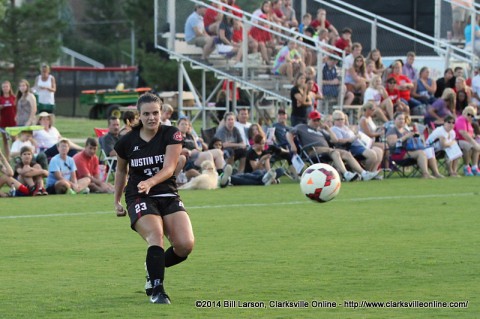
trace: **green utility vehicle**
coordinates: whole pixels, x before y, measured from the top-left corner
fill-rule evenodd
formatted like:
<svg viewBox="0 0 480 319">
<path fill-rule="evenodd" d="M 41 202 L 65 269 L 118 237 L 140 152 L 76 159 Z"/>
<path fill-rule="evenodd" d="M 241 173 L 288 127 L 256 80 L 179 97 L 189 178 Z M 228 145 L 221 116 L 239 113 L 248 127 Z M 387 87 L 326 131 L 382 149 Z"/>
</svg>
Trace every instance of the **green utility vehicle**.
<svg viewBox="0 0 480 319">
<path fill-rule="evenodd" d="M 139 95 L 145 92 L 151 91 L 151 88 L 145 87 L 141 88 L 116 90 L 118 89 L 88 90 L 82 91 L 80 97 L 80 104 L 90 106 L 89 114 L 89 118 L 96 119 L 109 118 L 111 115 L 121 119 L 122 112 L 129 109 L 134 109 Z"/>
</svg>

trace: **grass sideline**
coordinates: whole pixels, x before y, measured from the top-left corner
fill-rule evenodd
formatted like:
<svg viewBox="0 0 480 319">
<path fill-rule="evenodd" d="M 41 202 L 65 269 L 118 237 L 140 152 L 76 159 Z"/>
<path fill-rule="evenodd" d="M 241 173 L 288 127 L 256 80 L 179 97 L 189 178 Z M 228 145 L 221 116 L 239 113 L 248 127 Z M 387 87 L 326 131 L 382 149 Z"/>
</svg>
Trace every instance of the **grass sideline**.
<svg viewBox="0 0 480 319">
<path fill-rule="evenodd" d="M 129 227 L 127 218 L 115 218 L 111 195 L 64 195 L 30 198 L 1 199 L 0 221 L 2 228 L 0 259 L 0 307 L 3 318 L 146 318 L 158 315 L 174 318 L 248 318 L 255 317 L 270 318 L 478 318 L 480 297 L 479 215 L 475 208 L 480 204 L 477 178 L 460 178 L 439 180 L 399 179 L 343 184 L 339 195 L 334 201 L 324 204 L 316 204 L 303 197 L 297 184 L 285 183 L 268 187 L 243 186 L 211 191 L 182 191 L 181 195 L 190 214 L 196 237 L 196 246 L 193 253 L 185 263 L 167 270 L 166 288 L 172 299 L 171 306 L 150 305 L 143 292 L 145 243 Z M 436 308 L 349 308 L 344 306 L 344 301 L 468 301 L 468 309 Z M 257 309 L 235 308 L 195 308 L 195 300 L 220 301 L 229 300 L 266 302 L 267 308 Z M 304 309 L 275 309 L 268 306 L 269 300 L 286 301 L 308 301 L 311 307 Z M 334 308 L 314 308 L 311 301 L 328 301 L 342 304 Z"/>
</svg>

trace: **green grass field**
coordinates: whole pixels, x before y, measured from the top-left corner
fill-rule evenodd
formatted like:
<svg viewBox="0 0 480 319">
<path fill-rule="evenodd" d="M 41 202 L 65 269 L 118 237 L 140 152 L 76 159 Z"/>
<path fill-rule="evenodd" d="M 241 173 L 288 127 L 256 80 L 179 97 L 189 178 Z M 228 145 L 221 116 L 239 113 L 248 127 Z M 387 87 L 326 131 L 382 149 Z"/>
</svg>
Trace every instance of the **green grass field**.
<svg viewBox="0 0 480 319">
<path fill-rule="evenodd" d="M 339 195 L 332 203 L 316 204 L 303 197 L 298 185 L 285 180 L 283 184 L 266 187 L 233 187 L 212 191 L 183 191 L 181 195 L 189 211 L 196 236 L 196 245 L 193 253 L 185 263 L 166 270 L 166 287 L 173 305 L 151 305 L 143 292 L 146 244 L 129 227 L 128 218 L 115 218 L 112 195 L 61 195 L 44 197 L 0 199 L 1 250 L 0 255 L 0 318 L 150 318 L 156 316 L 178 318 L 478 318 L 480 307 L 479 207 L 478 178 L 465 178 L 437 180 L 397 179 L 343 184 Z M 468 302 L 468 308 L 361 308 L 361 302 L 415 302 Z M 301 309 L 281 309 L 269 307 L 269 301 L 307 301 L 310 307 Z M 258 309 L 223 307 L 224 300 L 264 302 L 267 307 Z M 196 300 L 214 302 L 215 308 L 196 308 Z M 335 308 L 313 307 L 325 301 L 337 304 Z"/>
</svg>

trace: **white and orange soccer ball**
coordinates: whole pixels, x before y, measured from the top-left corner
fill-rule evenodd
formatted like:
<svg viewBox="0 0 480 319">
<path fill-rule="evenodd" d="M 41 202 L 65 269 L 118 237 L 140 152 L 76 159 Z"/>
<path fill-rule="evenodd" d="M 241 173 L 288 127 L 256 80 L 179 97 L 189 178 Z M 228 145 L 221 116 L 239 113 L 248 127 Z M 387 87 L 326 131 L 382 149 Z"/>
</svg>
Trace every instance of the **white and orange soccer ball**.
<svg viewBox="0 0 480 319">
<path fill-rule="evenodd" d="M 341 185 L 341 180 L 337 171 L 331 166 L 327 164 L 320 163 L 309 166 L 303 173 L 300 182 L 301 189 L 305 196 L 315 201 L 323 203 L 334 199 L 339 193 Z"/>
</svg>

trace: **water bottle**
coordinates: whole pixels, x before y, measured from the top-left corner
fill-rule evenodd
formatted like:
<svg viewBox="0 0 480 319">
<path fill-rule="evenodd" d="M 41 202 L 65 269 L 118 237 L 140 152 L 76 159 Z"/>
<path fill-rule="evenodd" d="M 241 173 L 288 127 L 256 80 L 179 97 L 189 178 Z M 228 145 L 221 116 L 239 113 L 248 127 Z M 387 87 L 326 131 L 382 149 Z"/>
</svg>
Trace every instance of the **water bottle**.
<svg viewBox="0 0 480 319">
<path fill-rule="evenodd" d="M 10 197 L 15 197 L 16 193 L 16 189 L 13 183 L 12 182 L 11 187 L 9 193 Z"/>
<path fill-rule="evenodd" d="M 106 165 L 102 164 L 101 164 L 99 166 L 99 176 L 101 181 L 105 181 L 106 177 Z"/>
</svg>

